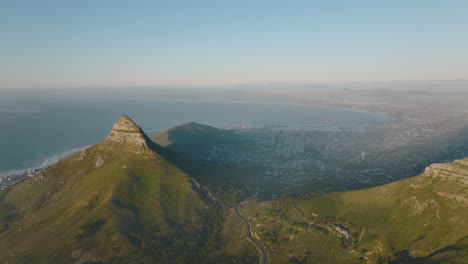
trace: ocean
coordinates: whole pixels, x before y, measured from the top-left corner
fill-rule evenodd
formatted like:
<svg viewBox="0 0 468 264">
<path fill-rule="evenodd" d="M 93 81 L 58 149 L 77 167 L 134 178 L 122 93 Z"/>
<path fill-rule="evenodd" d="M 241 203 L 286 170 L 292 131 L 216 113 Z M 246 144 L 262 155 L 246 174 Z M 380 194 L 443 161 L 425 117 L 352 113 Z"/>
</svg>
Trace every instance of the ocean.
<svg viewBox="0 0 468 264">
<path fill-rule="evenodd" d="M 265 125 L 274 125 L 281 129 L 336 130 L 344 128 L 358 128 L 377 125 L 393 120 L 392 117 L 344 108 L 290 104 L 176 100 L 113 98 L 78 96 L 60 96 L 44 95 L 42 96 L 22 94 L 13 96 L 0 96 L 0 177 L 29 168 L 44 167 L 74 152 L 103 140 L 112 127 L 113 122 L 122 114 L 128 115 L 148 133 L 154 132 L 192 121 L 221 128 L 234 128 L 257 127 Z"/>
</svg>

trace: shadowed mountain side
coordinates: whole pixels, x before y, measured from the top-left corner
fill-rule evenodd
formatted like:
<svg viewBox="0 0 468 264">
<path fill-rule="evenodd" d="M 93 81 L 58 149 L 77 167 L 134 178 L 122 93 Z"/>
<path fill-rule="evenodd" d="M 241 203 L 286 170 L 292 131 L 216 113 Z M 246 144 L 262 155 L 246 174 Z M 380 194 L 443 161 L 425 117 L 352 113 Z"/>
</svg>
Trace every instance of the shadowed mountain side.
<svg viewBox="0 0 468 264">
<path fill-rule="evenodd" d="M 227 188 L 235 186 L 248 189 L 250 185 L 256 182 L 257 171 L 248 167 L 244 168 L 239 168 L 223 164 L 218 161 L 201 159 L 203 152 L 208 151 L 217 146 L 231 146 L 235 147 L 239 145 L 241 140 L 238 135 L 233 132 L 193 122 L 190 122 L 185 124 L 168 129 L 152 136 L 151 139 L 163 148 L 164 155 L 175 163 L 182 169 L 196 178 L 199 182 L 213 190 L 217 190 L 221 191 Z"/>
<path fill-rule="evenodd" d="M 426 257 L 412 257 L 407 249 L 396 253 L 392 257 L 388 257 L 387 260 L 389 260 L 389 264 L 458 264 L 467 263 L 468 257 L 468 237 L 465 237 L 453 245 L 445 247 L 433 253 Z"/>
<path fill-rule="evenodd" d="M 168 129 L 157 134 L 151 137 L 157 144 L 170 149 L 183 152 L 189 155 L 196 156 L 202 151 L 203 151 L 210 147 L 218 145 L 233 145 L 239 143 L 239 137 L 233 132 L 193 122 L 191 122 Z"/>
</svg>

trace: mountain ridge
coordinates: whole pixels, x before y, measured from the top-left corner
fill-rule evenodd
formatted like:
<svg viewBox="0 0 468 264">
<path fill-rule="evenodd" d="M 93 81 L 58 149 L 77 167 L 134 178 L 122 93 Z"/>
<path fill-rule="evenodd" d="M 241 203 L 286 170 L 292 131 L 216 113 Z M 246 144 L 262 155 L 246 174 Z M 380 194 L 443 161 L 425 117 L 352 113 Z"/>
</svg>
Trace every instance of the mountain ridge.
<svg viewBox="0 0 468 264">
<path fill-rule="evenodd" d="M 40 171 L 36 175 L 0 192 L 0 262 L 19 263 L 212 263 L 224 263 L 252 263 L 257 259 L 239 229 L 243 228 L 233 209 L 225 220 L 220 212 L 245 195 L 234 189 L 219 189 L 225 208 L 221 208 L 205 187 L 193 175 L 210 174 L 202 183 L 226 176 L 225 171 L 207 164 L 190 163 L 180 159 L 170 151 L 151 141 L 137 124 L 127 116 L 123 115 L 118 118 L 108 136 L 102 141 L 70 156 Z M 468 158 L 447 163 L 438 163 L 428 166 L 422 174 L 380 186 L 364 189 L 326 193 L 289 194 L 271 201 L 248 200 L 238 209 L 249 222 L 253 237 L 266 247 L 271 263 L 371 263 L 414 264 L 463 263 L 467 251 L 467 194 Z M 196 123 L 182 124 L 182 130 L 209 129 Z M 203 140 L 194 145 L 194 155 Z M 220 187 L 221 180 L 209 187 Z M 223 222 L 224 230 L 217 232 Z"/>
<path fill-rule="evenodd" d="M 165 157 L 161 147 L 151 142 L 138 126 L 126 116 L 121 116 L 105 140 L 70 156 L 40 171 L 36 176 L 25 180 L 0 193 L 0 261 L 18 263 L 73 263 L 123 262 L 148 259 L 148 246 L 155 236 L 167 240 L 177 231 L 181 237 L 191 233 L 196 234 L 205 229 L 202 219 L 211 212 L 211 206 L 205 197 L 197 189 L 201 188 L 196 181 Z"/>
<path fill-rule="evenodd" d="M 270 202 L 247 202 L 241 209 L 251 222 L 261 242 L 266 244 L 272 259 L 276 259 L 275 263 L 284 263 L 290 260 L 287 256 L 313 263 L 390 263 L 411 264 L 466 263 L 468 248 L 466 243 L 468 236 L 468 224 L 465 220 L 468 216 L 466 200 L 468 191 L 465 180 L 468 173 L 468 158 L 448 163 L 429 165 L 422 174 L 380 186 L 363 189 L 320 194 L 292 195 Z"/>
</svg>

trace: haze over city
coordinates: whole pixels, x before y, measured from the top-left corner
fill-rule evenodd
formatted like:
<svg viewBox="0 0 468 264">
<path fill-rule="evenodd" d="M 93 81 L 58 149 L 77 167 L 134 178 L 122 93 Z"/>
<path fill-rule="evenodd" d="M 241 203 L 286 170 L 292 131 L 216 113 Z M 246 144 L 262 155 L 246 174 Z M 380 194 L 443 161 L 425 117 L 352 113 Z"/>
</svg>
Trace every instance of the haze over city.
<svg viewBox="0 0 468 264">
<path fill-rule="evenodd" d="M 468 264 L 468 71 L 468 0 L 324 1 L 224 0 L 77 0 L 3 0 L 0 9 L 0 263 L 111 264 Z"/>
</svg>

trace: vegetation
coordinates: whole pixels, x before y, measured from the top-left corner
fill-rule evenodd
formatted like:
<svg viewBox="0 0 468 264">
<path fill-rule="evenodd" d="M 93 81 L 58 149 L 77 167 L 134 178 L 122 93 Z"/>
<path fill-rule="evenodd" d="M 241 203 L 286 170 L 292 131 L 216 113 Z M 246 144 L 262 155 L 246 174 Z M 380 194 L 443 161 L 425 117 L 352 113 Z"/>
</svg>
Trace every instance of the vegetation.
<svg viewBox="0 0 468 264">
<path fill-rule="evenodd" d="M 128 117 L 122 116 L 117 122 L 108 139 L 71 156 L 41 171 L 34 177 L 23 181 L 0 193 L 0 262 L 23 263 L 227 263 L 255 263 L 259 260 L 255 250 L 248 245 L 235 252 L 221 252 L 218 247 L 224 236 L 226 218 L 235 204 L 245 197 L 245 193 L 230 186 L 209 190 L 202 186 L 190 175 L 189 164 L 181 170 L 174 162 L 182 163 L 182 159 L 177 160 L 175 155 L 150 141 Z M 201 172 L 195 165 L 192 171 Z"/>
<path fill-rule="evenodd" d="M 110 262 L 114 263 L 132 261 L 152 262 L 156 259 L 163 261 L 176 255 L 175 263 L 181 263 L 189 258 L 194 259 L 214 250 L 216 234 L 221 228 L 223 216 L 218 206 L 203 193 L 203 189 L 184 172 L 159 153 L 159 149 L 130 142 L 122 143 L 107 140 L 71 156 L 39 172 L 35 177 L 26 180 L 1 193 L 0 201 L 0 236 L 0 262 L 29 263 L 68 263 L 76 261 L 84 263 Z"/>
<path fill-rule="evenodd" d="M 468 223 L 462 219 L 468 219 L 466 205 L 460 197 L 464 195 L 466 189 L 458 176 L 451 179 L 422 175 L 374 188 L 325 194 L 286 195 L 277 200 L 268 202 L 248 201 L 241 208 L 244 214 L 248 216 L 260 241 L 268 248 L 273 263 L 431 263 L 462 263 L 466 260 L 468 229 Z M 447 165 L 460 169 L 460 163 Z"/>
<path fill-rule="evenodd" d="M 240 212 L 247 218 L 253 235 L 267 250 L 271 263 L 373 263 L 408 264 L 463 263 L 468 257 L 468 215 L 466 197 L 466 175 L 468 171 L 468 160 L 434 165 L 425 174 L 373 188 L 324 194 L 318 193 L 288 194 L 271 201 L 246 200 L 249 186 L 215 181 L 203 186 L 199 182 L 205 183 L 216 177 L 228 178 L 222 168 L 197 163 L 181 158 L 149 141 L 129 118 L 125 116 L 122 127 L 130 126 L 131 134 L 126 130 L 114 130 L 111 138 L 73 155 L 41 171 L 34 177 L 23 181 L 0 193 L 0 262 L 9 263 L 233 263 L 259 263 L 259 252 L 247 239 L 245 225 L 234 212 L 233 207 L 240 202 Z M 195 129 L 196 124 L 188 124 Z"/>
</svg>

